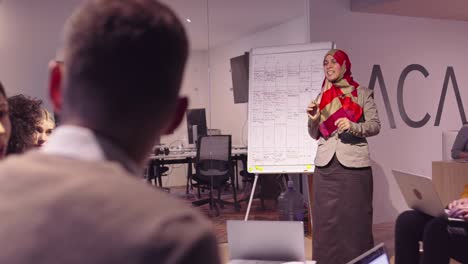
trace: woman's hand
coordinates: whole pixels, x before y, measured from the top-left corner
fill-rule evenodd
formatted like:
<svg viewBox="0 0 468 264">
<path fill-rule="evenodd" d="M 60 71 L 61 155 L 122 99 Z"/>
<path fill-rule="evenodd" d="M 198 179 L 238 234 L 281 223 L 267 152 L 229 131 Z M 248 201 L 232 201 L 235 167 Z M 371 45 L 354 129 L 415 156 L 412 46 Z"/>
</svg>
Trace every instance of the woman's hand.
<svg viewBox="0 0 468 264">
<path fill-rule="evenodd" d="M 468 205 L 468 198 L 463 198 L 461 199 L 455 200 L 451 202 L 448 206 L 448 210 L 449 208 L 450 210 L 457 207 L 464 205 Z"/>
<path fill-rule="evenodd" d="M 339 118 L 339 119 L 335 121 L 335 125 L 337 126 L 339 134 L 340 133 L 344 132 L 348 130 L 349 130 L 351 126 L 351 122 L 348 118 L 344 117 L 345 118 Z"/>
<path fill-rule="evenodd" d="M 307 110 L 307 111 L 309 118 L 313 121 L 317 121 L 320 116 L 320 112 L 318 104 L 317 104 L 313 101 L 308 105 Z"/>
<path fill-rule="evenodd" d="M 448 206 L 449 210 L 448 216 L 451 217 L 463 219 L 463 220 L 468 221 L 468 198 L 463 198 L 461 199 L 456 200 L 452 201 Z"/>
<path fill-rule="evenodd" d="M 466 221 L 468 221 L 468 205 L 466 204 L 462 205 L 460 205 L 451 209 L 448 214 L 449 216 L 450 217 L 462 219 Z"/>
</svg>

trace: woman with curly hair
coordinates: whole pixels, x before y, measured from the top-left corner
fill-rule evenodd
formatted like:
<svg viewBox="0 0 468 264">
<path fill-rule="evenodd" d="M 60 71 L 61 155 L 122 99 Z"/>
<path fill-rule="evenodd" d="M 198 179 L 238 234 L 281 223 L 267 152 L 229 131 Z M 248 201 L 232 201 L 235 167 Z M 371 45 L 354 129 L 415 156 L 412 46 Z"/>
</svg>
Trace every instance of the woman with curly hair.
<svg viewBox="0 0 468 264">
<path fill-rule="evenodd" d="M 35 146 L 36 128 L 40 123 L 43 117 L 41 106 L 43 101 L 31 98 L 21 94 L 8 98 L 9 110 L 9 114 L 12 126 L 11 135 L 7 150 L 7 154 L 17 154 L 22 153 Z"/>
</svg>

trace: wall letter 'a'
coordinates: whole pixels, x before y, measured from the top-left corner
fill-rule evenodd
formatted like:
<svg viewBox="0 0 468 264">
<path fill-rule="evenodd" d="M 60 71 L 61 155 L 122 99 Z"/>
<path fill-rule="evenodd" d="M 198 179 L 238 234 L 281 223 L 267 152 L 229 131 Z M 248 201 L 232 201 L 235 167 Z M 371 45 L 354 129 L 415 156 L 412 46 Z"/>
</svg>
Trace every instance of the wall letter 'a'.
<svg viewBox="0 0 468 264">
<path fill-rule="evenodd" d="M 452 80 L 452 85 L 454 89 L 456 99 L 461 119 L 463 125 L 467 122 L 467 121 L 465 113 L 458 86 L 454 72 L 453 67 L 449 66 L 447 69 L 444 81 L 442 92 L 441 94 L 438 108 L 435 122 L 434 126 L 439 126 L 441 117 L 448 88 L 448 84 L 450 79 Z"/>
<path fill-rule="evenodd" d="M 390 125 L 391 129 L 395 129 L 396 127 L 394 116 L 391 107 L 383 75 L 381 70 L 380 65 L 374 65 L 372 71 L 370 81 L 368 87 L 369 89 L 374 90 L 374 87 L 377 80 L 379 81 L 379 85 L 381 90 L 385 107 Z"/>
</svg>

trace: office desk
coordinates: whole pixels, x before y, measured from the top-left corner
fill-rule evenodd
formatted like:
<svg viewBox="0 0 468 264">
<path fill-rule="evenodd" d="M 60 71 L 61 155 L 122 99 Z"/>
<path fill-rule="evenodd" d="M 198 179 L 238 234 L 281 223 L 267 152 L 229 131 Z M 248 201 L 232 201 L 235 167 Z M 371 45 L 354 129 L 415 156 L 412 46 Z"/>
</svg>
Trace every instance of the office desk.
<svg viewBox="0 0 468 264">
<path fill-rule="evenodd" d="M 158 181 L 160 187 L 162 187 L 161 169 L 164 165 L 181 164 L 187 164 L 187 177 L 186 194 L 190 193 L 189 192 L 189 184 L 190 178 L 192 174 L 192 163 L 196 156 L 196 151 L 187 151 L 185 152 L 172 152 L 167 155 L 151 155 L 149 159 L 149 166 L 148 181 L 154 180 Z"/>
<path fill-rule="evenodd" d="M 466 162 L 455 161 L 432 161 L 432 180 L 435 187 L 440 197 L 443 204 L 445 205 L 456 199 L 459 199 L 462 192 L 464 188 L 464 185 L 468 184 L 468 163 Z"/>
<path fill-rule="evenodd" d="M 153 179 L 157 180 L 160 186 L 162 186 L 161 173 L 161 169 L 164 165 L 181 164 L 187 164 L 187 175 L 186 190 L 186 194 L 189 194 L 190 180 L 192 176 L 193 172 L 192 166 L 194 161 L 196 158 L 196 150 L 191 150 L 187 151 L 173 151 L 166 155 L 151 155 L 149 159 L 149 166 L 148 181 L 151 181 Z M 236 161 L 236 165 L 234 169 L 236 181 L 236 186 L 238 189 L 238 172 L 237 161 L 241 160 L 246 159 L 247 155 L 247 149 L 244 148 L 240 149 L 231 149 L 231 159 Z"/>
</svg>

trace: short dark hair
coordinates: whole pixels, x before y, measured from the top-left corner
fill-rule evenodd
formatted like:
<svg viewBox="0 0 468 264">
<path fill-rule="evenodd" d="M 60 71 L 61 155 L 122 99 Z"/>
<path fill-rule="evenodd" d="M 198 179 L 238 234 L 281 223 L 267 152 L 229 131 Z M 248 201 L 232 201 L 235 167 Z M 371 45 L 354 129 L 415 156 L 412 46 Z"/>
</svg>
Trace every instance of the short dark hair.
<svg viewBox="0 0 468 264">
<path fill-rule="evenodd" d="M 34 138 L 36 127 L 40 122 L 42 118 L 42 113 L 41 109 L 42 101 L 34 98 L 28 97 L 22 94 L 21 94 L 7 98 L 9 106 L 9 115 L 12 127 L 11 134 L 7 149 L 7 154 L 22 153 L 34 146 Z"/>
<path fill-rule="evenodd" d="M 138 119 L 138 122 L 150 120 L 160 121 L 175 109 L 175 104 L 181 84 L 184 69 L 188 54 L 188 41 L 182 23 L 168 7 L 154 0 L 89 0 L 74 13 L 67 23 L 65 34 L 64 61 L 67 73 L 64 94 L 64 122 L 68 111 L 77 114 L 92 124 L 105 126 L 110 121 L 125 122 Z"/>
</svg>

